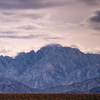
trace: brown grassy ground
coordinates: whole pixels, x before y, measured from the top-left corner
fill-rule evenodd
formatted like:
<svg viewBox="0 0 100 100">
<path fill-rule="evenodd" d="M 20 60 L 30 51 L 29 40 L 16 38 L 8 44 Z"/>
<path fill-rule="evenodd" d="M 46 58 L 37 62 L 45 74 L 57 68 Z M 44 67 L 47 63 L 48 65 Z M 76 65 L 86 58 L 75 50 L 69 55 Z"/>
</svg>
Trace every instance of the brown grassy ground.
<svg viewBox="0 0 100 100">
<path fill-rule="evenodd" d="M 0 100 L 100 100 L 100 94 L 0 94 Z"/>
</svg>

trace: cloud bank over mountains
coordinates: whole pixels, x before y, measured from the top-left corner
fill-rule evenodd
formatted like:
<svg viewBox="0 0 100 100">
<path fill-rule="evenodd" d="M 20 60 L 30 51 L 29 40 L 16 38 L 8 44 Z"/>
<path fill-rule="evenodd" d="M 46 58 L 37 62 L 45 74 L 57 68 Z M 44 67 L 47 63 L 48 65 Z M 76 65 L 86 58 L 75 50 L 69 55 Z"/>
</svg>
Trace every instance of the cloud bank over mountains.
<svg viewBox="0 0 100 100">
<path fill-rule="evenodd" d="M 23 51 L 23 50 L 27 51 L 31 49 L 33 49 L 37 50 L 41 47 L 47 44 L 54 43 L 58 43 L 65 46 L 70 45 L 78 44 L 85 48 L 83 49 L 85 50 L 89 50 L 93 51 L 95 48 L 99 47 L 100 39 L 99 30 L 100 32 L 100 1 L 98 0 L 49 0 L 18 0 L 14 0 L 4 1 L 0 0 L 0 41 L 2 41 L 1 47 L 6 48 L 19 48 L 19 50 L 16 49 L 12 51 L 12 55 L 16 55 L 19 51 Z M 8 55 L 8 53 L 1 53 L 0 55 Z M 81 50 L 83 50 L 82 47 Z"/>
</svg>

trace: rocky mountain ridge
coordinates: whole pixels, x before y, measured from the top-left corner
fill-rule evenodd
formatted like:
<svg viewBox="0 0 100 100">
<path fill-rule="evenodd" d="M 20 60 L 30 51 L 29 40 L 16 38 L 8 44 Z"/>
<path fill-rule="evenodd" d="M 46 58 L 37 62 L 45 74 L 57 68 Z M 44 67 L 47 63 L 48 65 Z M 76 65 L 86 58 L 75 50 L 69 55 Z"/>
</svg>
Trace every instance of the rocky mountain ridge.
<svg viewBox="0 0 100 100">
<path fill-rule="evenodd" d="M 11 79 L 6 78 L 2 77 L 4 78 L 0 78 L 0 93 L 100 93 L 100 77 L 95 78 L 86 80 L 83 82 L 79 83 L 75 83 L 71 85 L 65 85 L 53 87 L 45 89 L 37 89 L 31 88 L 27 86 L 22 83 Z"/>
<path fill-rule="evenodd" d="M 10 57 L 6 57 L 0 56 L 0 77 L 4 77 L 19 81 L 28 86 L 32 88 L 44 89 L 48 88 L 53 87 L 64 85 L 70 85 L 70 84 L 82 82 L 88 79 L 99 77 L 100 77 L 100 55 L 98 54 L 85 54 L 76 48 L 67 47 L 63 47 L 60 45 L 57 44 L 53 45 L 48 45 L 44 47 L 43 47 L 35 53 L 33 50 L 31 52 L 27 53 L 21 53 L 17 56 L 14 59 Z"/>
</svg>

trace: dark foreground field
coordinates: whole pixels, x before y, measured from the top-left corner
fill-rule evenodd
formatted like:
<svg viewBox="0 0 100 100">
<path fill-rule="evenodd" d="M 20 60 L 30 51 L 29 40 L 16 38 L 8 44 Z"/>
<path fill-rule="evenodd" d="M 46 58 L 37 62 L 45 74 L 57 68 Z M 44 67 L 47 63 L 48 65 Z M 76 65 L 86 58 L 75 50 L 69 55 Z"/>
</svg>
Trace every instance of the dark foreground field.
<svg viewBox="0 0 100 100">
<path fill-rule="evenodd" d="M 100 100 L 100 94 L 0 94 L 0 100 Z"/>
</svg>

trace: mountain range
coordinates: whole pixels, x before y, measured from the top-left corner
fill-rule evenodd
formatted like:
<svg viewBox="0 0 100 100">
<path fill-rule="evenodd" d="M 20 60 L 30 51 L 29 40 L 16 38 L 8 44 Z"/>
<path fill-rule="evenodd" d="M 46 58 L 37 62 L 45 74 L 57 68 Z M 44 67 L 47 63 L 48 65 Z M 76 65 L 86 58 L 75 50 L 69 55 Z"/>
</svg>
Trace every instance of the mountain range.
<svg viewBox="0 0 100 100">
<path fill-rule="evenodd" d="M 83 81 L 85 82 L 70 84 L 72 85 L 65 85 L 61 86 L 53 87 L 46 89 L 45 89 L 41 92 L 48 93 L 100 93 L 100 77 L 96 77 L 98 78 L 94 78 Z"/>
<path fill-rule="evenodd" d="M 53 44 L 55 45 L 48 45 L 41 48 L 36 52 L 33 50 L 27 53 L 24 52 L 20 53 L 14 58 L 6 56 L 0 56 L 0 75 L 1 79 L 0 80 L 4 78 L 12 80 L 15 80 L 19 82 L 17 85 L 22 84 L 26 87 L 28 87 L 31 91 L 29 92 L 34 92 L 32 88 L 36 88 L 36 92 L 41 89 L 43 91 L 55 87 L 55 88 L 65 86 L 65 87 L 70 86 L 72 86 L 77 83 L 77 84 L 81 84 L 81 83 L 86 81 L 87 80 L 95 79 L 96 78 L 98 79 L 100 76 L 100 55 L 98 54 L 85 54 L 78 49 L 76 48 L 66 47 L 62 47 L 62 46 L 58 44 Z M 87 91 L 86 88 L 84 91 L 82 90 L 81 92 L 85 92 L 96 91 L 98 90 L 99 91 L 95 85 L 91 89 L 93 90 L 90 90 L 90 87 Z M 73 90 L 65 91 L 66 93 L 69 92 L 80 92 L 80 91 L 80 89 L 77 89 Z M 3 84 L 1 85 L 5 85 L 7 84 Z M 98 84 L 98 88 L 100 87 Z M 27 90 L 25 93 L 28 92 Z M 64 94 L 64 91 L 60 91 L 63 92 Z M 22 91 L 24 91 L 23 88 Z M 92 83 L 89 85 L 90 86 Z"/>
<path fill-rule="evenodd" d="M 11 79 L 5 78 L 0 78 L 0 93 L 100 93 L 100 77 L 96 77 L 98 78 L 89 79 L 83 82 L 79 83 L 75 83 L 71 85 L 64 85 L 53 87 L 52 87 L 45 89 L 34 89 L 27 86 L 22 83 Z"/>
</svg>

